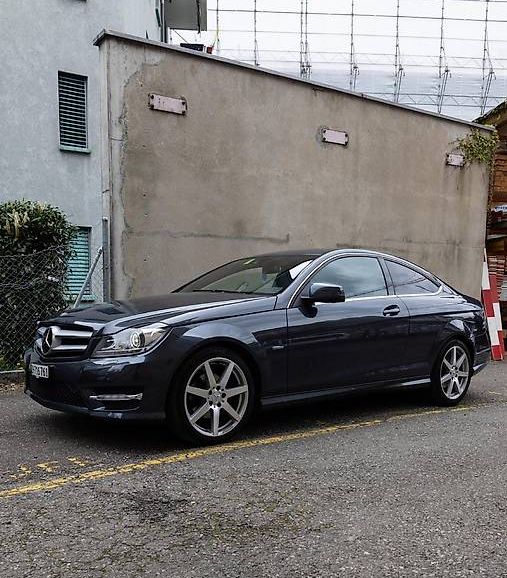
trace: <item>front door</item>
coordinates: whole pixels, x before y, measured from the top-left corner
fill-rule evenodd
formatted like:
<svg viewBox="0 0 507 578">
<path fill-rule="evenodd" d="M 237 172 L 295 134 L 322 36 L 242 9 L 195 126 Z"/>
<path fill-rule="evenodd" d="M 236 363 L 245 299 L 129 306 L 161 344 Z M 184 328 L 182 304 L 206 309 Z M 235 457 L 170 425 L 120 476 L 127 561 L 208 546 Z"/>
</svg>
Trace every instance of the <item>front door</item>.
<svg viewBox="0 0 507 578">
<path fill-rule="evenodd" d="M 374 257 L 355 256 L 351 257 L 341 257 L 325 265 L 313 275 L 300 295 L 305 295 L 311 283 L 331 283 L 341 285 L 345 292 L 346 300 L 342 303 L 309 303 L 299 297 L 288 310 L 288 392 L 292 393 L 399 379 L 405 375 L 404 359 L 409 327 L 408 308 L 398 296 L 389 294 L 383 271 L 378 259 Z"/>
</svg>

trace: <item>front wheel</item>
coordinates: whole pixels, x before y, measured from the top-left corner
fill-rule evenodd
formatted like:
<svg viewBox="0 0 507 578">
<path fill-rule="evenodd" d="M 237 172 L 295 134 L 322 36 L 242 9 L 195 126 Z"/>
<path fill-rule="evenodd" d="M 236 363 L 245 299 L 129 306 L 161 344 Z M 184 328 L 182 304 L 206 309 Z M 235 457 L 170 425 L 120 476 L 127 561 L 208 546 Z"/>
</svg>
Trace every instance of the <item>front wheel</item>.
<svg viewBox="0 0 507 578">
<path fill-rule="evenodd" d="M 168 401 L 167 414 L 169 425 L 175 435 L 186 440 L 203 443 L 213 443 L 225 441 L 237 433 L 250 417 L 254 403 L 254 385 L 252 376 L 248 366 L 240 356 L 233 352 L 222 348 L 211 348 L 199 352 L 184 364 L 172 385 Z"/>
<path fill-rule="evenodd" d="M 460 341 L 455 340 L 447 344 L 442 350 L 435 363 L 432 374 L 432 392 L 434 400 L 441 405 L 451 406 L 459 403 L 465 395 L 469 386 L 472 374 L 472 366 L 470 353 L 465 345 Z"/>
</svg>

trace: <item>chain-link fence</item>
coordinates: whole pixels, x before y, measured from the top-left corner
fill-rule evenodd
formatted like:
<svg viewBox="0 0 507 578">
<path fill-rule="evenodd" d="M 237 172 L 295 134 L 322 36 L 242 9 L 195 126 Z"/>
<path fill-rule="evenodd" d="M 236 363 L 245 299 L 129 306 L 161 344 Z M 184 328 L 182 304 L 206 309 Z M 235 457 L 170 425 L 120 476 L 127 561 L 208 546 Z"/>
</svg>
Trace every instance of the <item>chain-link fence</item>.
<svg viewBox="0 0 507 578">
<path fill-rule="evenodd" d="M 66 287 L 67 263 L 60 248 L 51 248 L 37 253 L 26 255 L 0 256 L 0 370 L 16 368 L 21 362 L 24 350 L 32 340 L 37 321 L 53 314 L 67 306 Z"/>
<path fill-rule="evenodd" d="M 68 282 L 69 276 L 76 275 L 77 271 L 73 271 L 74 266 L 65 259 L 63 251 L 59 248 L 53 248 L 27 255 L 0 256 L 0 371 L 15 369 L 21 366 L 24 350 L 31 345 L 36 327 L 37 321 L 47 318 L 68 307 L 83 306 L 101 301 L 103 297 L 103 260 L 102 249 L 99 249 L 95 256 L 85 269 L 79 271 L 81 278 L 74 291 L 70 291 Z"/>
</svg>

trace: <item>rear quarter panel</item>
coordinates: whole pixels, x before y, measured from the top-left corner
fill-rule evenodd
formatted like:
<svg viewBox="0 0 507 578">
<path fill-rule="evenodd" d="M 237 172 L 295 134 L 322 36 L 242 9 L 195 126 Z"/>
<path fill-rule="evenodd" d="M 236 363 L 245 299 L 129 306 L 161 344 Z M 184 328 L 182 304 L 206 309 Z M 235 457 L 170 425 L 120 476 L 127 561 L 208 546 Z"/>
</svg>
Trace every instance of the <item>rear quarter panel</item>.
<svg viewBox="0 0 507 578">
<path fill-rule="evenodd" d="M 445 343 L 455 337 L 464 338 L 470 345 L 474 359 L 477 352 L 489 349 L 488 335 L 484 320 L 484 315 L 481 302 L 463 295 L 444 292 L 436 296 L 408 297 L 403 298 L 410 311 L 410 333 L 408 358 L 414 375 L 428 376 L 438 354 Z"/>
</svg>

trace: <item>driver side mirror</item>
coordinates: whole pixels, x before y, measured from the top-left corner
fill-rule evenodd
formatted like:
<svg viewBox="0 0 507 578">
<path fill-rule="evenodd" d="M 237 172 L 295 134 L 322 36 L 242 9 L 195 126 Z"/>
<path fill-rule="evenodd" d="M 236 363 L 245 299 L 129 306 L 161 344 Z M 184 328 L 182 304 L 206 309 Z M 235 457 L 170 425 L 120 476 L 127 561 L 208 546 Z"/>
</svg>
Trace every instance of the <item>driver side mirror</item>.
<svg viewBox="0 0 507 578">
<path fill-rule="evenodd" d="M 306 301 L 312 302 L 333 303 L 345 302 L 345 294 L 342 286 L 328 283 L 312 283 L 309 288 L 308 295 L 301 297 Z"/>
</svg>

